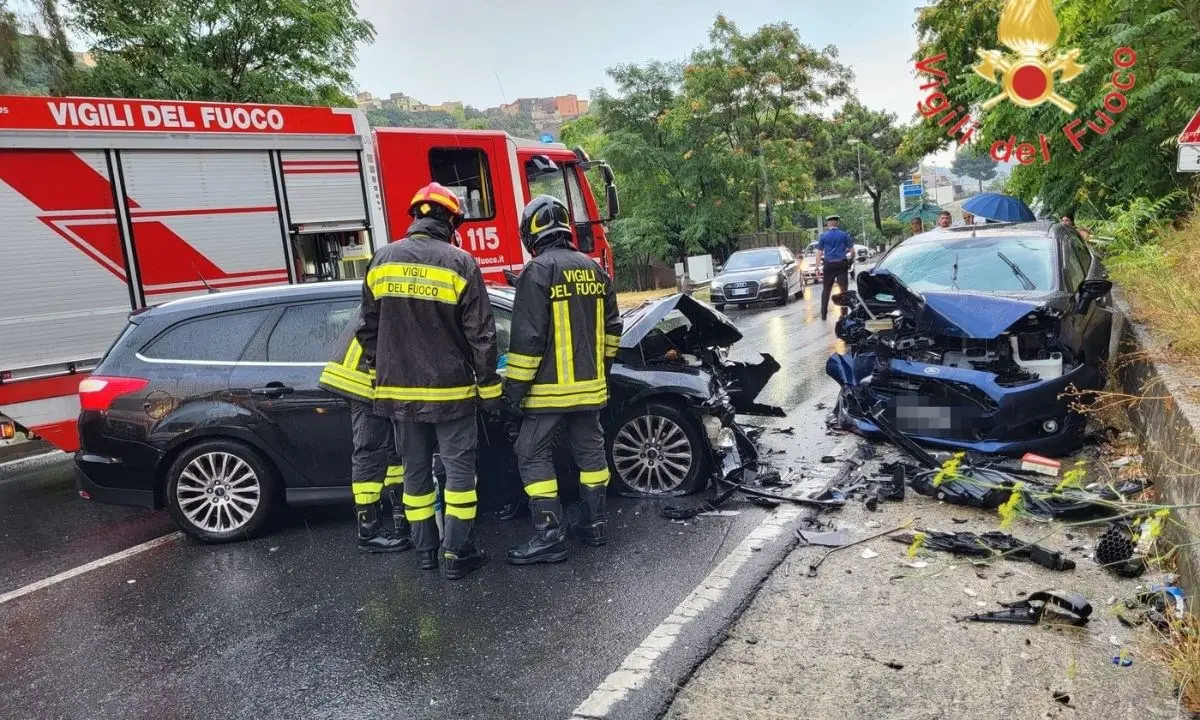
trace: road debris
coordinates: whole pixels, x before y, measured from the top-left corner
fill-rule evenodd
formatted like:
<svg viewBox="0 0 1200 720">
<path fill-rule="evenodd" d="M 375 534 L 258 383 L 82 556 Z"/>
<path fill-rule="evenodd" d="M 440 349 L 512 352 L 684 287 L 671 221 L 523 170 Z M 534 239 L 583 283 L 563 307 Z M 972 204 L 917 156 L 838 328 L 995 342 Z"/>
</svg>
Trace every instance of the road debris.
<svg viewBox="0 0 1200 720">
<path fill-rule="evenodd" d="M 860 555 L 864 559 L 872 559 L 878 557 L 879 553 L 875 551 L 870 548 L 865 548 Z"/>
<path fill-rule="evenodd" d="M 891 529 L 882 531 L 847 544 L 840 547 L 830 549 L 814 562 L 810 563 L 807 575 L 810 577 L 816 577 L 818 569 L 825 560 L 834 553 L 849 547 L 856 546 L 905 529 L 915 523 L 917 518 L 912 518 L 907 521 Z"/>
<path fill-rule="evenodd" d="M 934 530 L 919 530 L 914 533 L 904 533 L 893 536 L 893 540 L 910 546 L 910 554 L 920 549 L 927 549 L 948 552 L 958 555 L 995 559 L 1001 557 L 1033 562 L 1049 569 L 1059 571 L 1073 570 L 1076 564 L 1060 552 L 1052 551 L 1035 544 L 1027 543 L 1003 532 L 993 531 L 983 533 L 961 532 L 952 533 Z"/>
<path fill-rule="evenodd" d="M 841 532 L 817 532 L 798 530 L 794 533 L 803 543 L 807 545 L 829 547 L 840 547 L 845 545 L 849 540 L 847 536 Z"/>
<path fill-rule="evenodd" d="M 1125 467 L 1133 463 L 1141 463 L 1143 459 L 1141 455 L 1135 456 L 1124 456 L 1108 464 L 1110 468 L 1120 468 Z"/>
<path fill-rule="evenodd" d="M 1079 626 L 1086 625 L 1092 612 L 1092 607 L 1088 601 L 1080 595 L 1060 590 L 1046 590 L 1033 593 L 1021 600 L 1002 604 L 1003 610 L 957 618 L 961 621 L 968 621 L 1034 625 L 1041 621 L 1047 610 L 1051 610 L 1072 625 Z"/>
<path fill-rule="evenodd" d="M 1133 530 L 1129 523 L 1123 520 L 1112 522 L 1097 541 L 1094 558 L 1104 568 L 1122 577 L 1139 577 L 1146 569 L 1144 558 L 1136 553 L 1136 547 L 1133 537 Z"/>
<path fill-rule="evenodd" d="M 1061 467 L 1061 462 L 1053 459 L 1047 458 L 1031 453 L 1027 453 L 1021 459 L 1021 469 L 1053 477 L 1058 477 Z"/>
</svg>

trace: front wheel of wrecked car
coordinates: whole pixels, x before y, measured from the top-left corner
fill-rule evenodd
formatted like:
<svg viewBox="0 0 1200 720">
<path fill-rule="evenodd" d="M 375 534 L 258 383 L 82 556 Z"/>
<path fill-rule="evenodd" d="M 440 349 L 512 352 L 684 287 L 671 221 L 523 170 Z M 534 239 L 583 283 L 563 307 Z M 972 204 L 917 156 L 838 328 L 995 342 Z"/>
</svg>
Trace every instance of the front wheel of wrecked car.
<svg viewBox="0 0 1200 720">
<path fill-rule="evenodd" d="M 650 403 L 634 407 L 623 415 L 608 438 L 608 457 L 621 493 L 647 497 L 679 496 L 695 492 L 703 488 L 707 475 L 709 449 L 697 421 L 675 407 L 667 404 Z"/>
</svg>

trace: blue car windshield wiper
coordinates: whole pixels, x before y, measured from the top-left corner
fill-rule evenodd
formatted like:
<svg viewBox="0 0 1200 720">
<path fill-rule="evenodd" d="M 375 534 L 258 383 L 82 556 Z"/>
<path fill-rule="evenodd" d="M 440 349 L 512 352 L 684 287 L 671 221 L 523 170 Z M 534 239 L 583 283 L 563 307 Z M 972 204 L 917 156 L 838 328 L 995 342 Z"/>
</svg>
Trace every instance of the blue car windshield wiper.
<svg viewBox="0 0 1200 720">
<path fill-rule="evenodd" d="M 1001 252 L 996 253 L 1010 268 L 1013 272 L 1021 281 L 1025 290 L 1033 290 L 1037 287 L 1024 272 L 1020 269 L 1018 265 Z"/>
</svg>

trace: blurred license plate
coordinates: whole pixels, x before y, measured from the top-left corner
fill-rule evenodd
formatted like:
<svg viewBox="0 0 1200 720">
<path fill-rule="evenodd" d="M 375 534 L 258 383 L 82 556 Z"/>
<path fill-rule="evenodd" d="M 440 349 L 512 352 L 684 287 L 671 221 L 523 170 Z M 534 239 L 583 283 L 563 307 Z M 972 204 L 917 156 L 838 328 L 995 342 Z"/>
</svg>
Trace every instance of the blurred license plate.
<svg viewBox="0 0 1200 720">
<path fill-rule="evenodd" d="M 893 321 L 890 319 L 875 319 L 873 320 L 867 320 L 865 326 L 868 331 L 876 333 L 889 331 L 893 329 Z"/>
<path fill-rule="evenodd" d="M 749 289 L 745 288 L 730 288 L 729 294 L 733 296 L 745 296 L 749 294 Z"/>
</svg>

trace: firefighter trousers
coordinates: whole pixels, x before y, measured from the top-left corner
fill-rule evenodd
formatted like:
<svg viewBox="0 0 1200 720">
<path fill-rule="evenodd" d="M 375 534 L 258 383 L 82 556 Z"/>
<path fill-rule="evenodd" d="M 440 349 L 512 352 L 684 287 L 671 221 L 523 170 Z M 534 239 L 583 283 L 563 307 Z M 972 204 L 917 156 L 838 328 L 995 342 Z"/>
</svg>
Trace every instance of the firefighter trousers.
<svg viewBox="0 0 1200 720">
<path fill-rule="evenodd" d="M 352 452 L 351 487 L 356 505 L 367 505 L 379 502 L 384 486 L 403 485 L 405 468 L 399 456 L 391 419 L 373 414 L 371 402 L 350 400 L 350 411 L 353 448 Z"/>
<path fill-rule="evenodd" d="M 405 459 L 405 485 L 403 497 L 406 516 L 411 526 L 412 541 L 417 550 L 435 550 L 438 546 L 438 533 L 435 515 L 436 494 L 433 476 L 433 457 L 436 444 L 441 462 L 446 471 L 445 498 L 445 535 L 442 545 L 443 551 L 457 555 L 469 552 L 475 545 L 474 524 L 477 508 L 475 464 L 478 434 L 475 416 L 471 416 L 440 423 L 402 422 L 397 424 L 401 452 Z"/>
<path fill-rule="evenodd" d="M 520 473 L 526 493 L 531 499 L 554 499 L 558 497 L 558 482 L 552 456 L 553 445 L 559 426 L 563 427 L 567 444 L 580 471 L 581 492 L 586 495 L 590 492 L 603 492 L 609 482 L 609 472 L 605 455 L 603 431 L 600 424 L 598 410 L 560 413 L 526 414 L 523 418 L 519 434 L 514 447 Z"/>
</svg>

